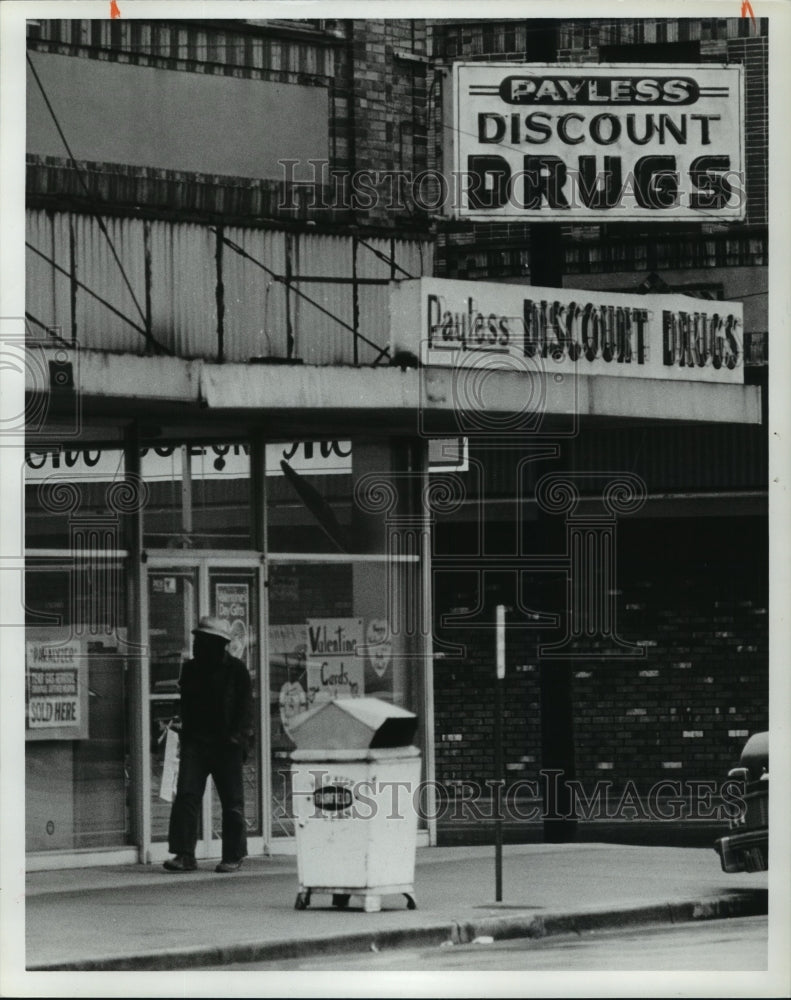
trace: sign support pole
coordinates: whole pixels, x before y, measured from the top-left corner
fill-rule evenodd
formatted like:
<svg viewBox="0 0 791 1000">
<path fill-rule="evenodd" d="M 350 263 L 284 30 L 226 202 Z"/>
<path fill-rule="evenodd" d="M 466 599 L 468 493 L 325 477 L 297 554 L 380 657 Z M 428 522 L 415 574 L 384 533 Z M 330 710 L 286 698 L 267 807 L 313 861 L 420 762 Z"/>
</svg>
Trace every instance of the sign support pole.
<svg viewBox="0 0 791 1000">
<path fill-rule="evenodd" d="M 496 667 L 494 723 L 495 735 L 495 793 L 493 802 L 495 827 L 495 898 L 497 902 L 502 901 L 502 858 L 503 836 L 502 791 L 504 783 L 502 718 L 503 710 L 503 696 L 502 689 L 505 672 L 505 606 L 501 604 L 496 606 Z"/>
</svg>

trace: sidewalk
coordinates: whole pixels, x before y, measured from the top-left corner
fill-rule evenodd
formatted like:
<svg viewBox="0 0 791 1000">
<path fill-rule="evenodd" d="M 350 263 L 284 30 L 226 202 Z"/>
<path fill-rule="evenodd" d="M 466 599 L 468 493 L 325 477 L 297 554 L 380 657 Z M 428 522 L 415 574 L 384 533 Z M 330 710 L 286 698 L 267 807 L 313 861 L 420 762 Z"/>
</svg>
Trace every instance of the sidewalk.
<svg viewBox="0 0 791 1000">
<path fill-rule="evenodd" d="M 209 861 L 196 873 L 171 875 L 158 866 L 128 866 L 29 873 L 25 909 L 28 970 L 163 970 L 341 952 L 470 941 L 485 934 L 497 938 L 529 936 L 629 925 L 767 913 L 768 873 L 725 875 L 713 849 L 586 844 L 507 845 L 503 851 L 503 902 L 495 903 L 494 847 L 483 846 L 419 849 L 415 881 L 416 910 L 408 910 L 403 896 L 384 897 L 380 913 L 366 914 L 353 896 L 348 910 L 333 909 L 330 897 L 314 893 L 308 910 L 294 910 L 297 882 L 296 857 L 250 858 L 238 874 L 218 875 Z"/>
</svg>

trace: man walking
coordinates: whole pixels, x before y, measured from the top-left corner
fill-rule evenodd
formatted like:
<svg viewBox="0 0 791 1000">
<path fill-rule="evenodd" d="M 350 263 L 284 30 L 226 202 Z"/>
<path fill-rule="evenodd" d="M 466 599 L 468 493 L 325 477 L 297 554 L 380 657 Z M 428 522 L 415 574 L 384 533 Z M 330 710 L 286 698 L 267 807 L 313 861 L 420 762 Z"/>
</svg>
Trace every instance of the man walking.
<svg viewBox="0 0 791 1000">
<path fill-rule="evenodd" d="M 216 617 L 203 617 L 193 632 L 193 658 L 184 665 L 180 679 L 181 707 L 180 761 L 177 788 L 169 823 L 169 849 L 175 856 L 164 863 L 165 869 L 176 873 L 196 870 L 195 849 L 202 798 L 208 776 L 212 776 L 222 806 L 222 860 L 214 871 L 225 873 L 238 871 L 247 852 L 242 769 L 253 728 L 252 686 L 246 665 L 226 652 L 231 633 L 228 622 Z"/>
</svg>

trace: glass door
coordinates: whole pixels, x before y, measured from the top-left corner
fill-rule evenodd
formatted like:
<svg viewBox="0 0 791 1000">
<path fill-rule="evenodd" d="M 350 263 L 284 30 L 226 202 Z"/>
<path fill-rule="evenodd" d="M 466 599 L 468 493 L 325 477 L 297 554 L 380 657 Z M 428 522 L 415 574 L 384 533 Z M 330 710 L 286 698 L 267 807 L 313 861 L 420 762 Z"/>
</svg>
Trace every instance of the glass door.
<svg viewBox="0 0 791 1000">
<path fill-rule="evenodd" d="M 172 801 L 174 773 L 171 768 L 165 768 L 168 730 L 179 717 L 179 694 L 178 683 L 183 663 L 191 656 L 192 631 L 199 618 L 199 584 L 197 567 L 170 566 L 148 572 L 148 637 L 150 657 L 149 680 L 150 756 L 150 815 L 152 844 L 167 843 L 169 819 Z"/>
<path fill-rule="evenodd" d="M 244 765 L 245 805 L 249 852 L 260 852 L 262 848 L 262 796 L 259 640 L 259 566 L 218 558 L 192 556 L 149 559 L 147 570 L 147 610 L 149 657 L 149 694 L 150 853 L 153 862 L 167 857 L 168 826 L 174 791 L 174 773 L 168 749 L 168 731 L 179 721 L 179 679 L 183 664 L 192 656 L 192 630 L 203 615 L 219 616 L 230 623 L 232 638 L 228 651 L 245 664 L 251 676 L 255 703 L 256 731 L 248 759 Z M 201 859 L 221 855 L 221 806 L 213 784 L 209 780 L 204 800 L 196 856 Z"/>
<path fill-rule="evenodd" d="M 259 609 L 257 571 L 252 569 L 217 568 L 210 566 L 208 571 L 209 593 L 209 613 L 230 622 L 232 638 L 228 650 L 230 654 L 243 662 L 251 676 L 254 699 L 254 716 L 256 727 L 248 757 L 244 765 L 245 818 L 248 838 L 262 835 L 261 803 L 262 799 L 260 759 L 261 733 L 258 621 Z M 211 804 L 211 839 L 218 845 L 221 837 L 221 809 L 218 796 L 213 794 Z"/>
</svg>

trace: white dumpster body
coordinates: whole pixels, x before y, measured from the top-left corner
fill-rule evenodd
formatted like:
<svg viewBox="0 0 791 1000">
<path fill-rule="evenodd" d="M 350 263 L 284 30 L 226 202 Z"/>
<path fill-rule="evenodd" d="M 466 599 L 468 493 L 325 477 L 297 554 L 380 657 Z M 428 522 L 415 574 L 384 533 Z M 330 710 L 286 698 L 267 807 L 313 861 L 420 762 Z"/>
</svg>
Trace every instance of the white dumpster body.
<svg viewBox="0 0 791 1000">
<path fill-rule="evenodd" d="M 366 913 L 381 910 L 381 896 L 399 893 L 406 895 L 409 908 L 415 908 L 413 895 L 418 811 L 420 798 L 421 755 L 418 748 L 411 746 L 371 749 L 296 750 L 292 754 L 292 790 L 296 831 L 299 890 L 296 907 L 303 910 L 310 902 L 311 892 L 332 894 L 334 906 L 345 907 L 351 896 L 361 896 Z"/>
</svg>

